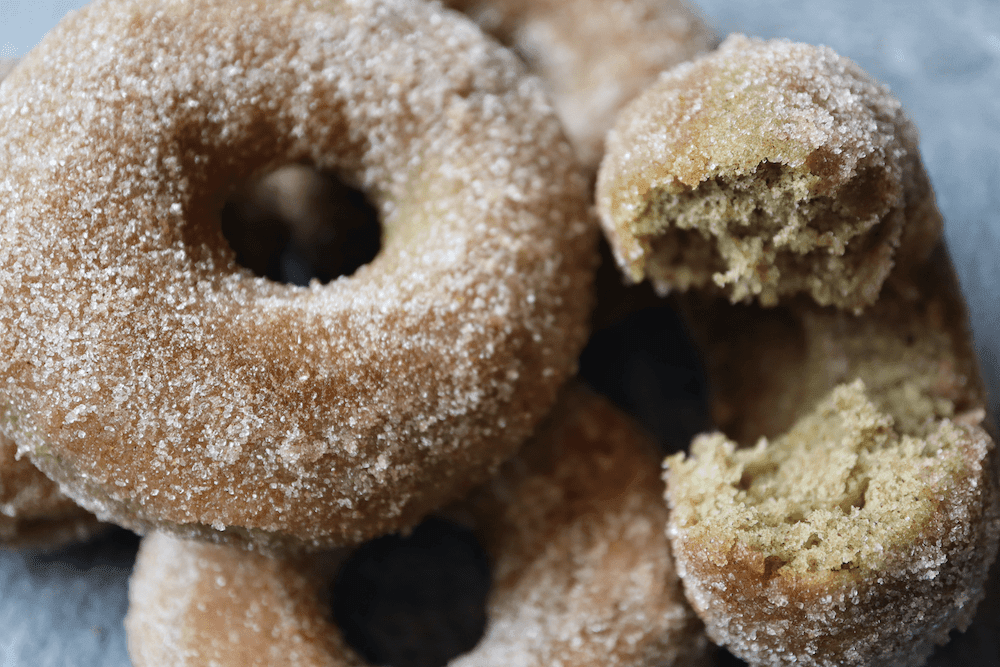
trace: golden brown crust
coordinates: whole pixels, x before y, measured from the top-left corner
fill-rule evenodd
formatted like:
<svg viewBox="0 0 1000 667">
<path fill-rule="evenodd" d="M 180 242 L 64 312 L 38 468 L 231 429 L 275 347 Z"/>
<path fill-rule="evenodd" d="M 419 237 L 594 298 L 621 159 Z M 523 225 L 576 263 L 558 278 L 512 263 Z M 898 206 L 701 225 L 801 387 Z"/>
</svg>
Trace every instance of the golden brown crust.
<svg viewBox="0 0 1000 667">
<path fill-rule="evenodd" d="M 64 490 L 102 517 L 141 531 L 154 527 L 274 546 L 290 541 L 315 547 L 352 543 L 414 523 L 429 510 L 468 491 L 523 441 L 548 409 L 585 340 L 594 257 L 585 182 L 539 83 L 523 75 L 513 55 L 488 42 L 474 25 L 431 4 L 383 0 L 280 0 L 273 2 L 104 0 L 71 15 L 18 66 L 0 89 L 0 131 L 10 140 L 0 158 L 0 215 L 3 219 L 0 285 L 8 304 L 0 337 L 3 427 Z M 307 162 L 365 190 L 381 215 L 384 235 L 381 255 L 347 279 L 301 288 L 254 278 L 236 265 L 214 218 L 228 187 L 288 162 Z"/>
<path fill-rule="evenodd" d="M 717 51 L 667 72 L 623 111 L 608 138 L 608 152 L 602 163 L 597 190 L 598 211 L 621 268 L 633 282 L 647 278 L 662 292 L 695 288 L 726 294 L 734 301 L 754 300 L 773 306 L 782 295 L 804 292 L 820 303 L 859 310 L 873 303 L 892 266 L 901 238 L 905 207 L 915 208 L 926 191 L 911 188 L 923 179 L 912 126 L 896 100 L 853 63 L 828 49 L 778 40 L 766 42 L 731 35 Z M 913 216 L 907 256 L 926 256 L 941 225 L 934 206 L 923 208 L 924 217 Z"/>
<path fill-rule="evenodd" d="M 519 456 L 504 465 L 497 477 L 450 512 L 472 519 L 494 566 L 486 634 L 474 650 L 450 663 L 458 666 L 641 665 L 703 665 L 708 647 L 696 618 L 684 602 L 663 530 L 666 515 L 654 446 L 629 420 L 600 398 L 573 390 Z M 126 622 L 131 656 L 137 667 L 148 665 L 256 665 L 275 664 L 269 656 L 289 654 L 296 658 L 281 665 L 360 665 L 317 605 L 316 559 L 275 560 L 222 545 L 199 544 L 156 533 L 144 540 L 130 590 L 130 608 Z"/>
<path fill-rule="evenodd" d="M 692 6 L 683 0 L 446 0 L 445 4 L 469 15 L 487 32 L 515 50 L 552 91 L 556 108 L 584 165 L 595 173 L 603 152 L 604 138 L 622 107 L 655 80 L 659 73 L 714 47 L 718 39 Z"/>
</svg>

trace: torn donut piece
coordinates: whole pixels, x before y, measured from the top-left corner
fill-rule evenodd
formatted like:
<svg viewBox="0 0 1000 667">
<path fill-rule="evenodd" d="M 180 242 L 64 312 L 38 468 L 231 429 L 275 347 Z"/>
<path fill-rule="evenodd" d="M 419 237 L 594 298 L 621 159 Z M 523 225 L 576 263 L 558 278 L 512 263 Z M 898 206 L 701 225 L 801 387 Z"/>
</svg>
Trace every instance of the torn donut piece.
<svg viewBox="0 0 1000 667">
<path fill-rule="evenodd" d="M 778 40 L 766 42 L 737 35 L 729 37 L 717 51 L 668 71 L 623 111 L 609 137 L 597 184 L 598 211 L 620 267 L 632 282 L 648 279 L 662 293 L 693 288 L 726 295 L 734 302 L 755 300 L 769 307 L 785 295 L 806 293 L 819 303 L 859 311 L 877 300 L 881 286 L 899 258 L 920 262 L 930 252 L 941 225 L 918 155 L 916 130 L 892 95 L 849 60 L 826 48 Z M 907 245 L 899 250 L 907 217 Z"/>
<path fill-rule="evenodd" d="M 998 499 L 991 439 L 980 426 L 958 420 L 942 419 L 923 438 L 899 433 L 891 416 L 879 410 L 867 396 L 862 380 L 840 386 L 782 436 L 742 450 L 720 433 L 697 437 L 688 456 L 679 454 L 666 460 L 667 497 L 671 510 L 668 531 L 688 598 L 704 621 L 709 636 L 752 665 L 921 665 L 935 645 L 947 642 L 949 630 L 967 627 L 983 594 L 987 571 L 998 549 Z"/>
</svg>

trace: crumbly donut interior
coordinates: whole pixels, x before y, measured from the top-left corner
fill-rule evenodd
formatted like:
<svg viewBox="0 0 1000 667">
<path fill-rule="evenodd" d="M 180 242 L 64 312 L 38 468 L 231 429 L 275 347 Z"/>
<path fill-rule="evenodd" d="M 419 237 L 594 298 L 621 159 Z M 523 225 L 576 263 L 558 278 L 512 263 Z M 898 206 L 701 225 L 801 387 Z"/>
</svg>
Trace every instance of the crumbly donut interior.
<svg viewBox="0 0 1000 667">
<path fill-rule="evenodd" d="M 845 255 L 849 247 L 856 254 L 852 241 L 870 230 L 889 214 L 892 185 L 879 169 L 866 169 L 858 172 L 834 193 L 822 191 L 822 179 L 809 170 L 792 168 L 784 164 L 764 161 L 750 174 L 719 173 L 690 189 L 673 184 L 654 189 L 647 206 L 635 221 L 635 233 L 651 250 L 646 260 L 646 275 L 656 284 L 669 284 L 681 290 L 713 284 L 726 289 L 734 302 L 758 297 L 763 305 L 776 305 L 780 292 L 810 291 L 822 303 L 836 302 L 838 297 L 856 288 L 855 262 Z M 817 264 L 825 266 L 822 280 L 816 273 Z"/>
<path fill-rule="evenodd" d="M 711 540 L 716 544 L 742 544 L 764 555 L 765 578 L 784 567 L 790 575 L 823 575 L 842 570 L 877 571 L 905 545 L 920 544 L 927 525 L 940 511 L 939 498 L 967 472 L 962 449 L 965 433 L 953 422 L 944 420 L 925 439 L 898 434 L 892 417 L 879 411 L 867 396 L 861 380 L 838 387 L 784 435 L 770 442 L 763 437 L 754 448 L 737 449 L 736 443 L 717 433 L 696 438 L 689 458 L 679 455 L 668 459 L 674 522 L 694 540 Z"/>
</svg>

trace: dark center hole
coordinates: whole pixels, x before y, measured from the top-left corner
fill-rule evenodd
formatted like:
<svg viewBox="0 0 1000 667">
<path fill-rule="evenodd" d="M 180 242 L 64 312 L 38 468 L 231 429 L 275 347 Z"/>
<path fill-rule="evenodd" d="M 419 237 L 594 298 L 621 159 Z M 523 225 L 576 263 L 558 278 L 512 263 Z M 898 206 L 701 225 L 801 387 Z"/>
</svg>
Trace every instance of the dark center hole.
<svg viewBox="0 0 1000 667">
<path fill-rule="evenodd" d="M 424 521 L 407 536 L 392 535 L 377 539 L 361 546 L 343 566 L 334 582 L 332 606 L 334 618 L 348 643 L 368 662 L 391 667 L 441 667 L 454 658 L 472 649 L 482 636 L 486 624 L 485 604 L 490 585 L 488 558 L 470 530 L 441 519 L 431 518 Z"/>
<path fill-rule="evenodd" d="M 335 177 L 301 165 L 289 165 L 246 184 L 228 199 L 221 212 L 222 232 L 236 255 L 237 262 L 257 275 L 282 283 L 306 285 L 313 279 L 325 283 L 340 276 L 350 275 L 377 255 L 381 245 L 381 227 L 376 210 L 361 192 L 344 184 Z"/>
</svg>

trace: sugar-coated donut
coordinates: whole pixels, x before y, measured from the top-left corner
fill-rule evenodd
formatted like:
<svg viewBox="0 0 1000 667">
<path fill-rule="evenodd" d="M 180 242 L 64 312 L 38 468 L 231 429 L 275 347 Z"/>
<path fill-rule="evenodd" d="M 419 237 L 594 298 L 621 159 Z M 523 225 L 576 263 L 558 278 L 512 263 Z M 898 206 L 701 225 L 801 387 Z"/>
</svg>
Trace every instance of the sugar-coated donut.
<svg viewBox="0 0 1000 667">
<path fill-rule="evenodd" d="M 917 154 L 914 131 L 886 91 L 833 51 L 784 41 L 762 42 L 734 36 L 716 54 L 673 70 L 622 114 L 599 174 L 601 220 L 635 278 L 650 277 L 661 289 L 710 287 L 678 299 L 706 356 L 716 422 L 726 431 L 697 437 L 689 453 L 667 459 L 668 531 L 686 592 L 712 638 L 752 665 L 869 666 L 922 664 L 935 646 L 970 624 L 998 548 L 1000 512 L 995 445 L 986 430 L 984 396 L 957 283 L 938 235 L 941 220 Z M 736 300 L 755 296 L 760 303 L 729 304 L 719 293 Z"/>
<path fill-rule="evenodd" d="M 492 561 L 493 585 L 487 605 L 488 629 L 476 648 L 451 662 L 452 667 L 581 665 L 704 665 L 708 648 L 699 623 L 683 600 L 663 529 L 666 515 L 654 446 L 624 415 L 596 396 L 574 390 L 565 399 L 535 437 L 494 478 L 452 511 L 455 516 L 470 516 Z M 228 546 L 193 542 L 154 532 L 143 541 L 130 588 L 130 605 L 126 622 L 130 654 L 136 667 L 199 665 L 366 665 L 344 642 L 320 600 L 329 585 L 330 554 L 303 559 L 274 559 Z"/>
<path fill-rule="evenodd" d="M 660 72 L 714 47 L 717 42 L 714 32 L 685 0 L 445 0 L 445 4 L 469 15 L 487 32 L 514 49 L 545 82 L 552 92 L 557 110 L 584 164 L 595 172 L 603 153 L 604 138 L 622 107 L 654 81 Z"/>
<path fill-rule="evenodd" d="M 158 528 L 273 546 L 289 541 L 315 548 L 357 542 L 407 525 L 481 481 L 527 437 L 550 407 L 585 341 L 594 259 L 585 180 L 538 80 L 524 76 L 515 56 L 486 39 L 473 23 L 432 4 L 385 0 L 235 2 L 231 0 L 99 0 L 67 18 L 13 71 L 0 89 L 0 174 L 0 399 L 3 431 L 71 496 L 100 517 L 140 531 Z M 288 163 L 309 164 L 363 190 L 379 213 L 384 235 L 379 256 L 346 279 L 303 287 L 272 283 L 237 266 L 216 221 L 225 193 L 240 182 Z"/>
<path fill-rule="evenodd" d="M 905 208 L 910 210 L 904 259 L 920 262 L 931 250 L 941 225 L 916 149 L 917 133 L 893 97 L 852 62 L 829 49 L 784 41 L 763 42 L 737 35 L 729 37 L 716 52 L 670 70 L 623 111 L 608 139 L 608 154 L 602 165 L 596 191 L 602 222 L 622 270 L 635 283 L 646 277 L 662 292 L 695 288 L 725 293 L 733 302 L 754 299 L 771 306 L 783 295 L 806 293 L 818 302 L 859 310 L 875 302 L 882 284 L 899 256 Z"/>
</svg>

